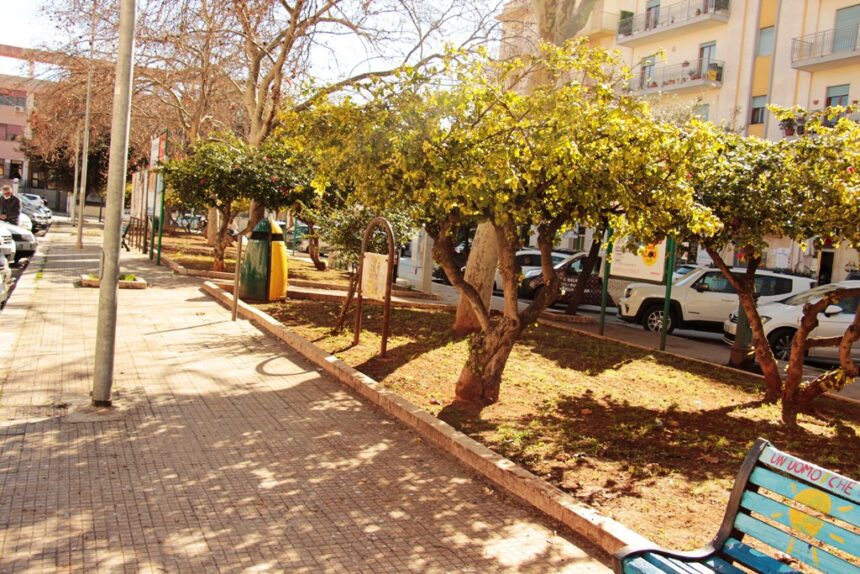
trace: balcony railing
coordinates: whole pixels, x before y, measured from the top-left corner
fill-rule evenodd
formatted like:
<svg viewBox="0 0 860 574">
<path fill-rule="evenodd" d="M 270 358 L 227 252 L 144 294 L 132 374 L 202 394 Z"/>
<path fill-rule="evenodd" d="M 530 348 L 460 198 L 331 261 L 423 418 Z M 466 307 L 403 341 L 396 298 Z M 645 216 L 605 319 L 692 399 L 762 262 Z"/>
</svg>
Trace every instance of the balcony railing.
<svg viewBox="0 0 860 574">
<path fill-rule="evenodd" d="M 649 10 L 620 20 L 618 27 L 618 37 L 620 42 L 623 38 L 647 32 L 655 31 L 663 27 L 680 24 L 701 18 L 703 15 L 728 14 L 730 0 L 688 0 L 665 6 L 660 6 Z"/>
<path fill-rule="evenodd" d="M 858 38 L 860 38 L 860 23 L 825 31 L 793 39 L 792 46 L 792 64 L 824 59 L 830 60 L 857 55 L 860 51 L 858 44 Z"/>
<path fill-rule="evenodd" d="M 716 87 L 721 86 L 724 64 L 721 60 L 704 60 L 700 59 L 673 65 L 656 65 L 652 67 L 644 67 L 634 70 L 634 76 L 629 85 L 631 91 L 665 91 L 693 89 L 705 86 L 712 86 Z"/>
</svg>

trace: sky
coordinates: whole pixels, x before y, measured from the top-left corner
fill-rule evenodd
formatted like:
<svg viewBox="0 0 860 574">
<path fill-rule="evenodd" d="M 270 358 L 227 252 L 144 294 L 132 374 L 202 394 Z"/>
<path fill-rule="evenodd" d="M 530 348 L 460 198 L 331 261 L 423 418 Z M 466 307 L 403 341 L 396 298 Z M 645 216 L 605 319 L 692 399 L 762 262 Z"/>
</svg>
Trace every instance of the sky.
<svg viewBox="0 0 860 574">
<path fill-rule="evenodd" d="M 0 37 L 0 43 L 16 46 L 27 47 L 37 47 L 43 42 L 47 35 L 53 34 L 53 29 L 38 19 L 39 7 L 42 3 L 38 0 L 0 0 L 0 14 L 3 14 L 3 33 Z M 20 61 L 7 58 L 0 58 L 0 73 L 16 75 L 26 75 L 26 69 Z"/>
</svg>

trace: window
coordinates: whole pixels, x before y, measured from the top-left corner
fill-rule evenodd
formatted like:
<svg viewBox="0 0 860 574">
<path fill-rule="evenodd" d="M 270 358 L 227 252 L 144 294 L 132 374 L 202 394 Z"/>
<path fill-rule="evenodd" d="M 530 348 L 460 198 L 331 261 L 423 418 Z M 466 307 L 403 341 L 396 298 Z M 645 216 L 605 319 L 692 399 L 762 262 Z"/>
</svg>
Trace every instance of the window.
<svg viewBox="0 0 860 574">
<path fill-rule="evenodd" d="M 648 88 L 653 81 L 655 60 L 655 56 L 652 55 L 645 58 L 641 61 L 639 88 L 642 89 Z"/>
<path fill-rule="evenodd" d="M 844 298 L 835 304 L 839 305 L 842 309 L 842 313 L 847 314 L 854 315 L 858 306 L 860 303 L 860 297 L 855 296 L 853 297 Z"/>
<path fill-rule="evenodd" d="M 858 30 L 858 25 L 860 25 L 860 4 L 836 10 L 836 14 L 833 38 L 833 52 L 849 52 L 857 50 Z"/>
<path fill-rule="evenodd" d="M 659 23 L 660 9 L 660 0 L 648 0 L 646 11 L 646 16 L 645 29 L 648 30 L 657 27 Z"/>
<path fill-rule="evenodd" d="M 787 278 L 770 276 L 762 276 L 758 275 L 755 277 L 754 288 L 756 293 L 761 296 L 772 296 L 790 293 L 792 289 L 792 280 Z"/>
<path fill-rule="evenodd" d="M 23 171 L 23 162 L 19 161 L 14 161 L 10 161 L 10 169 L 9 178 L 12 179 L 16 179 L 16 178 L 20 180 L 22 178 L 21 174 Z"/>
<path fill-rule="evenodd" d="M 763 124 L 765 120 L 767 97 L 766 95 L 752 97 L 751 104 L 751 111 L 750 124 Z"/>
<path fill-rule="evenodd" d="M 27 93 L 15 90 L 0 90 L 0 105 L 5 106 L 9 106 L 26 107 L 26 94 Z"/>
<path fill-rule="evenodd" d="M 825 104 L 827 107 L 834 106 L 848 106 L 848 97 L 850 84 L 842 84 L 844 85 L 831 86 L 827 88 Z"/>
<path fill-rule="evenodd" d="M 771 26 L 759 30 L 757 49 L 757 56 L 767 56 L 772 55 L 774 50 L 775 28 Z"/>
<path fill-rule="evenodd" d="M 541 265 L 540 260 L 541 258 L 539 254 L 524 254 L 517 257 L 517 262 L 520 267 L 537 267 Z"/>
<path fill-rule="evenodd" d="M 17 141 L 21 139 L 23 135 L 23 126 L 14 125 L 0 124 L 0 141 Z"/>
<path fill-rule="evenodd" d="M 701 120 L 705 121 L 709 120 L 709 104 L 698 104 L 693 106 L 692 111 L 692 116 Z"/>
<path fill-rule="evenodd" d="M 724 275 L 720 272 L 711 272 L 707 273 L 697 281 L 693 287 L 697 288 L 701 285 L 707 285 L 705 291 L 717 293 L 735 293 L 735 289 Z"/>
</svg>

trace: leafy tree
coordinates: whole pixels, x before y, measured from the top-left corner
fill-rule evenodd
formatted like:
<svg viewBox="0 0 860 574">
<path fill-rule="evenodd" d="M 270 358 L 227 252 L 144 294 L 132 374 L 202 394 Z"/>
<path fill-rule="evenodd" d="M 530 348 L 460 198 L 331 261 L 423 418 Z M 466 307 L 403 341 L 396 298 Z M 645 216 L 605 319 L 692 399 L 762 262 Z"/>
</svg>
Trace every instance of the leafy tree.
<svg viewBox="0 0 860 574">
<path fill-rule="evenodd" d="M 817 323 L 817 306 L 809 307 L 814 313 L 804 319 L 805 325 L 795 338 L 789 368 L 784 381 L 765 336 L 763 322 L 756 306 L 755 273 L 762 261 L 762 255 L 771 237 L 786 237 L 801 241 L 816 235 L 838 235 L 858 244 L 857 190 L 859 181 L 854 171 L 858 161 L 858 130 L 846 120 L 836 128 L 827 128 L 814 118 L 808 123 L 807 132 L 815 136 L 772 142 L 755 138 L 746 138 L 694 120 L 688 125 L 697 158 L 691 176 L 698 201 L 709 208 L 721 224 L 717 232 L 692 235 L 705 249 L 737 292 L 755 339 L 755 354 L 766 381 L 765 401 L 782 400 L 783 418 L 787 424 L 795 424 L 798 409 L 826 390 L 844 385 L 847 374 L 856 372 L 856 365 L 844 363 L 837 374 L 829 374 L 798 391 L 801 384 L 803 359 L 809 346 L 824 343 L 806 341 L 809 332 Z M 744 273 L 735 273 L 719 252 L 729 244 L 742 254 L 747 264 Z M 848 295 L 835 293 L 832 301 Z"/>
<path fill-rule="evenodd" d="M 558 235 L 574 221 L 590 222 L 604 216 L 623 232 L 644 238 L 662 234 L 683 222 L 699 230 L 710 226 L 707 214 L 696 208 L 686 177 L 688 150 L 676 127 L 651 120 L 646 103 L 621 92 L 617 55 L 590 47 L 583 41 L 572 41 L 564 47 L 543 46 L 539 54 L 501 63 L 484 56 L 463 62 L 454 59 L 436 86 L 426 89 L 427 78 L 405 71 L 396 86 L 380 86 L 370 103 L 362 106 L 348 101 L 334 107 L 332 123 L 350 126 L 339 138 L 339 148 L 327 150 L 348 166 L 359 201 L 382 210 L 401 207 L 415 214 L 435 239 L 434 255 L 452 283 L 469 302 L 478 318 L 481 331 L 471 336 L 469 357 L 456 386 L 457 400 L 491 402 L 498 400 L 502 373 L 508 357 L 520 335 L 556 297 L 560 283 L 549 256 Z M 458 226 L 488 222 L 493 226 L 503 282 L 505 305 L 501 316 L 492 315 L 474 286 L 467 282 L 454 260 L 455 244 L 451 234 Z M 520 310 L 517 298 L 518 278 L 515 255 L 521 244 L 521 229 L 536 228 L 547 287 L 527 308 Z M 519 93 L 516 88 L 539 70 L 551 79 L 528 94 Z M 330 178 L 346 170 L 334 160 Z"/>
<path fill-rule="evenodd" d="M 539 40 L 560 45 L 580 32 L 587 22 L 597 4 L 596 0 L 532 0 L 530 6 L 537 22 Z M 478 226 L 472 251 L 470 252 L 466 268 L 466 277 L 469 282 L 475 285 L 486 305 L 490 304 L 498 257 L 495 247 L 494 232 L 490 224 L 483 224 Z M 583 265 L 583 270 L 578 279 L 573 295 L 566 312 L 574 315 L 583 296 L 588 277 L 597 261 L 602 233 L 596 230 L 596 238 Z M 460 298 L 453 327 L 454 333 L 463 334 L 477 330 L 480 326 L 466 298 Z M 515 36 L 504 37 L 502 50 L 503 58 L 509 46 L 515 50 L 522 50 L 532 45 Z M 538 73 L 532 75 L 528 83 L 519 88 L 528 91 L 533 85 L 545 82 L 547 78 Z M 531 230 L 523 230 L 527 233 Z"/>
<path fill-rule="evenodd" d="M 219 139 L 199 143 L 193 147 L 191 153 L 184 158 L 167 160 L 161 168 L 166 186 L 179 196 L 184 203 L 197 205 L 202 204 L 216 209 L 220 213 L 221 218 L 217 233 L 217 240 L 213 248 L 214 261 L 213 269 L 221 272 L 225 266 L 224 260 L 226 249 L 230 241 L 227 233 L 228 227 L 233 218 L 236 202 L 248 192 L 248 181 L 258 181 L 257 177 L 249 177 L 249 172 L 254 169 L 249 160 L 251 156 L 249 146 L 235 136 L 229 133 L 220 135 Z"/>
</svg>

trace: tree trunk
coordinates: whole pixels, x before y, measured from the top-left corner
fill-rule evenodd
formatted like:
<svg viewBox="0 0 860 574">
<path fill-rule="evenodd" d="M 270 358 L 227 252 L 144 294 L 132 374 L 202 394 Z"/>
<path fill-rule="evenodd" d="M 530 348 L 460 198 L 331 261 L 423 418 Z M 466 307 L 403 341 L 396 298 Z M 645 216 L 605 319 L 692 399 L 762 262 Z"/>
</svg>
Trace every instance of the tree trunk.
<svg viewBox="0 0 860 574">
<path fill-rule="evenodd" d="M 356 271 L 350 280 L 347 296 L 344 302 L 337 322 L 331 333 L 332 335 L 336 335 L 342 332 L 349 309 L 356 293 L 358 281 L 358 275 Z"/>
<path fill-rule="evenodd" d="M 505 317 L 493 324 L 487 332 L 470 334 L 468 360 L 461 372 L 456 385 L 455 396 L 457 401 L 472 402 L 480 401 L 485 404 L 491 404 L 498 401 L 502 374 L 508 358 L 519 336 L 521 330 L 519 321 Z"/>
<path fill-rule="evenodd" d="M 495 273 L 498 262 L 498 249 L 495 229 L 492 223 L 486 222 L 478 226 L 468 259 L 464 279 L 478 291 L 484 303 L 489 310 Z M 459 300 L 455 319 L 452 329 L 457 337 L 480 331 L 480 325 L 472 306 L 462 295 Z"/>
<path fill-rule="evenodd" d="M 250 201 L 249 212 L 249 220 L 247 226 L 247 230 L 252 231 L 257 223 L 265 217 L 265 205 L 253 199 Z"/>
<path fill-rule="evenodd" d="M 747 317 L 753 336 L 755 355 L 766 382 L 765 401 L 773 403 L 778 401 L 782 393 L 783 383 L 775 358 L 764 333 L 764 327 L 757 308 L 754 294 L 755 284 L 754 279 L 756 270 L 760 261 L 760 257 L 756 256 L 751 247 L 743 248 L 747 254 L 748 266 L 742 279 L 735 276 L 717 251 L 710 247 L 705 248 L 716 265 L 737 292 L 741 305 Z"/>
<path fill-rule="evenodd" d="M 214 256 L 213 267 L 213 271 L 224 271 L 225 267 L 225 258 L 226 250 L 230 242 L 227 234 L 228 226 L 228 222 L 231 220 L 229 211 L 223 214 L 219 209 L 220 218 L 216 240 L 213 250 L 213 258 Z"/>
<path fill-rule="evenodd" d="M 764 327 L 758 312 L 753 292 L 739 292 L 739 298 L 749 321 L 753 336 L 756 358 L 766 382 L 765 401 L 773 404 L 778 401 L 782 390 L 782 379 L 775 358 L 764 333 Z"/>
<path fill-rule="evenodd" d="M 585 261 L 583 262 L 582 271 L 578 277 L 572 298 L 569 302 L 565 312 L 568 315 L 575 315 L 582 301 L 587 283 L 592 274 L 598 259 L 602 235 L 595 230 L 594 238 Z"/>
<path fill-rule="evenodd" d="M 796 414 L 810 409 L 812 401 L 825 392 L 841 390 L 844 386 L 853 382 L 860 373 L 860 369 L 851 356 L 852 345 L 860 338 L 860 305 L 855 311 L 854 319 L 841 337 L 809 339 L 809 335 L 819 325 L 818 314 L 824 311 L 834 300 L 860 295 L 860 289 L 839 290 L 827 295 L 816 303 L 805 305 L 800 325 L 792 343 L 791 355 L 783 393 L 783 419 L 786 424 L 796 424 Z M 839 368 L 823 374 L 802 387 L 803 363 L 807 350 L 813 347 L 838 346 L 840 362 Z"/>
<path fill-rule="evenodd" d="M 209 207 L 207 213 L 207 222 L 206 231 L 207 245 L 214 247 L 218 239 L 219 222 L 220 215 L 219 211 L 213 207 Z"/>
<path fill-rule="evenodd" d="M 320 259 L 320 255 L 319 238 L 315 236 L 309 236 L 308 241 L 308 253 L 315 267 L 319 271 L 326 271 L 326 263 Z"/>
</svg>

